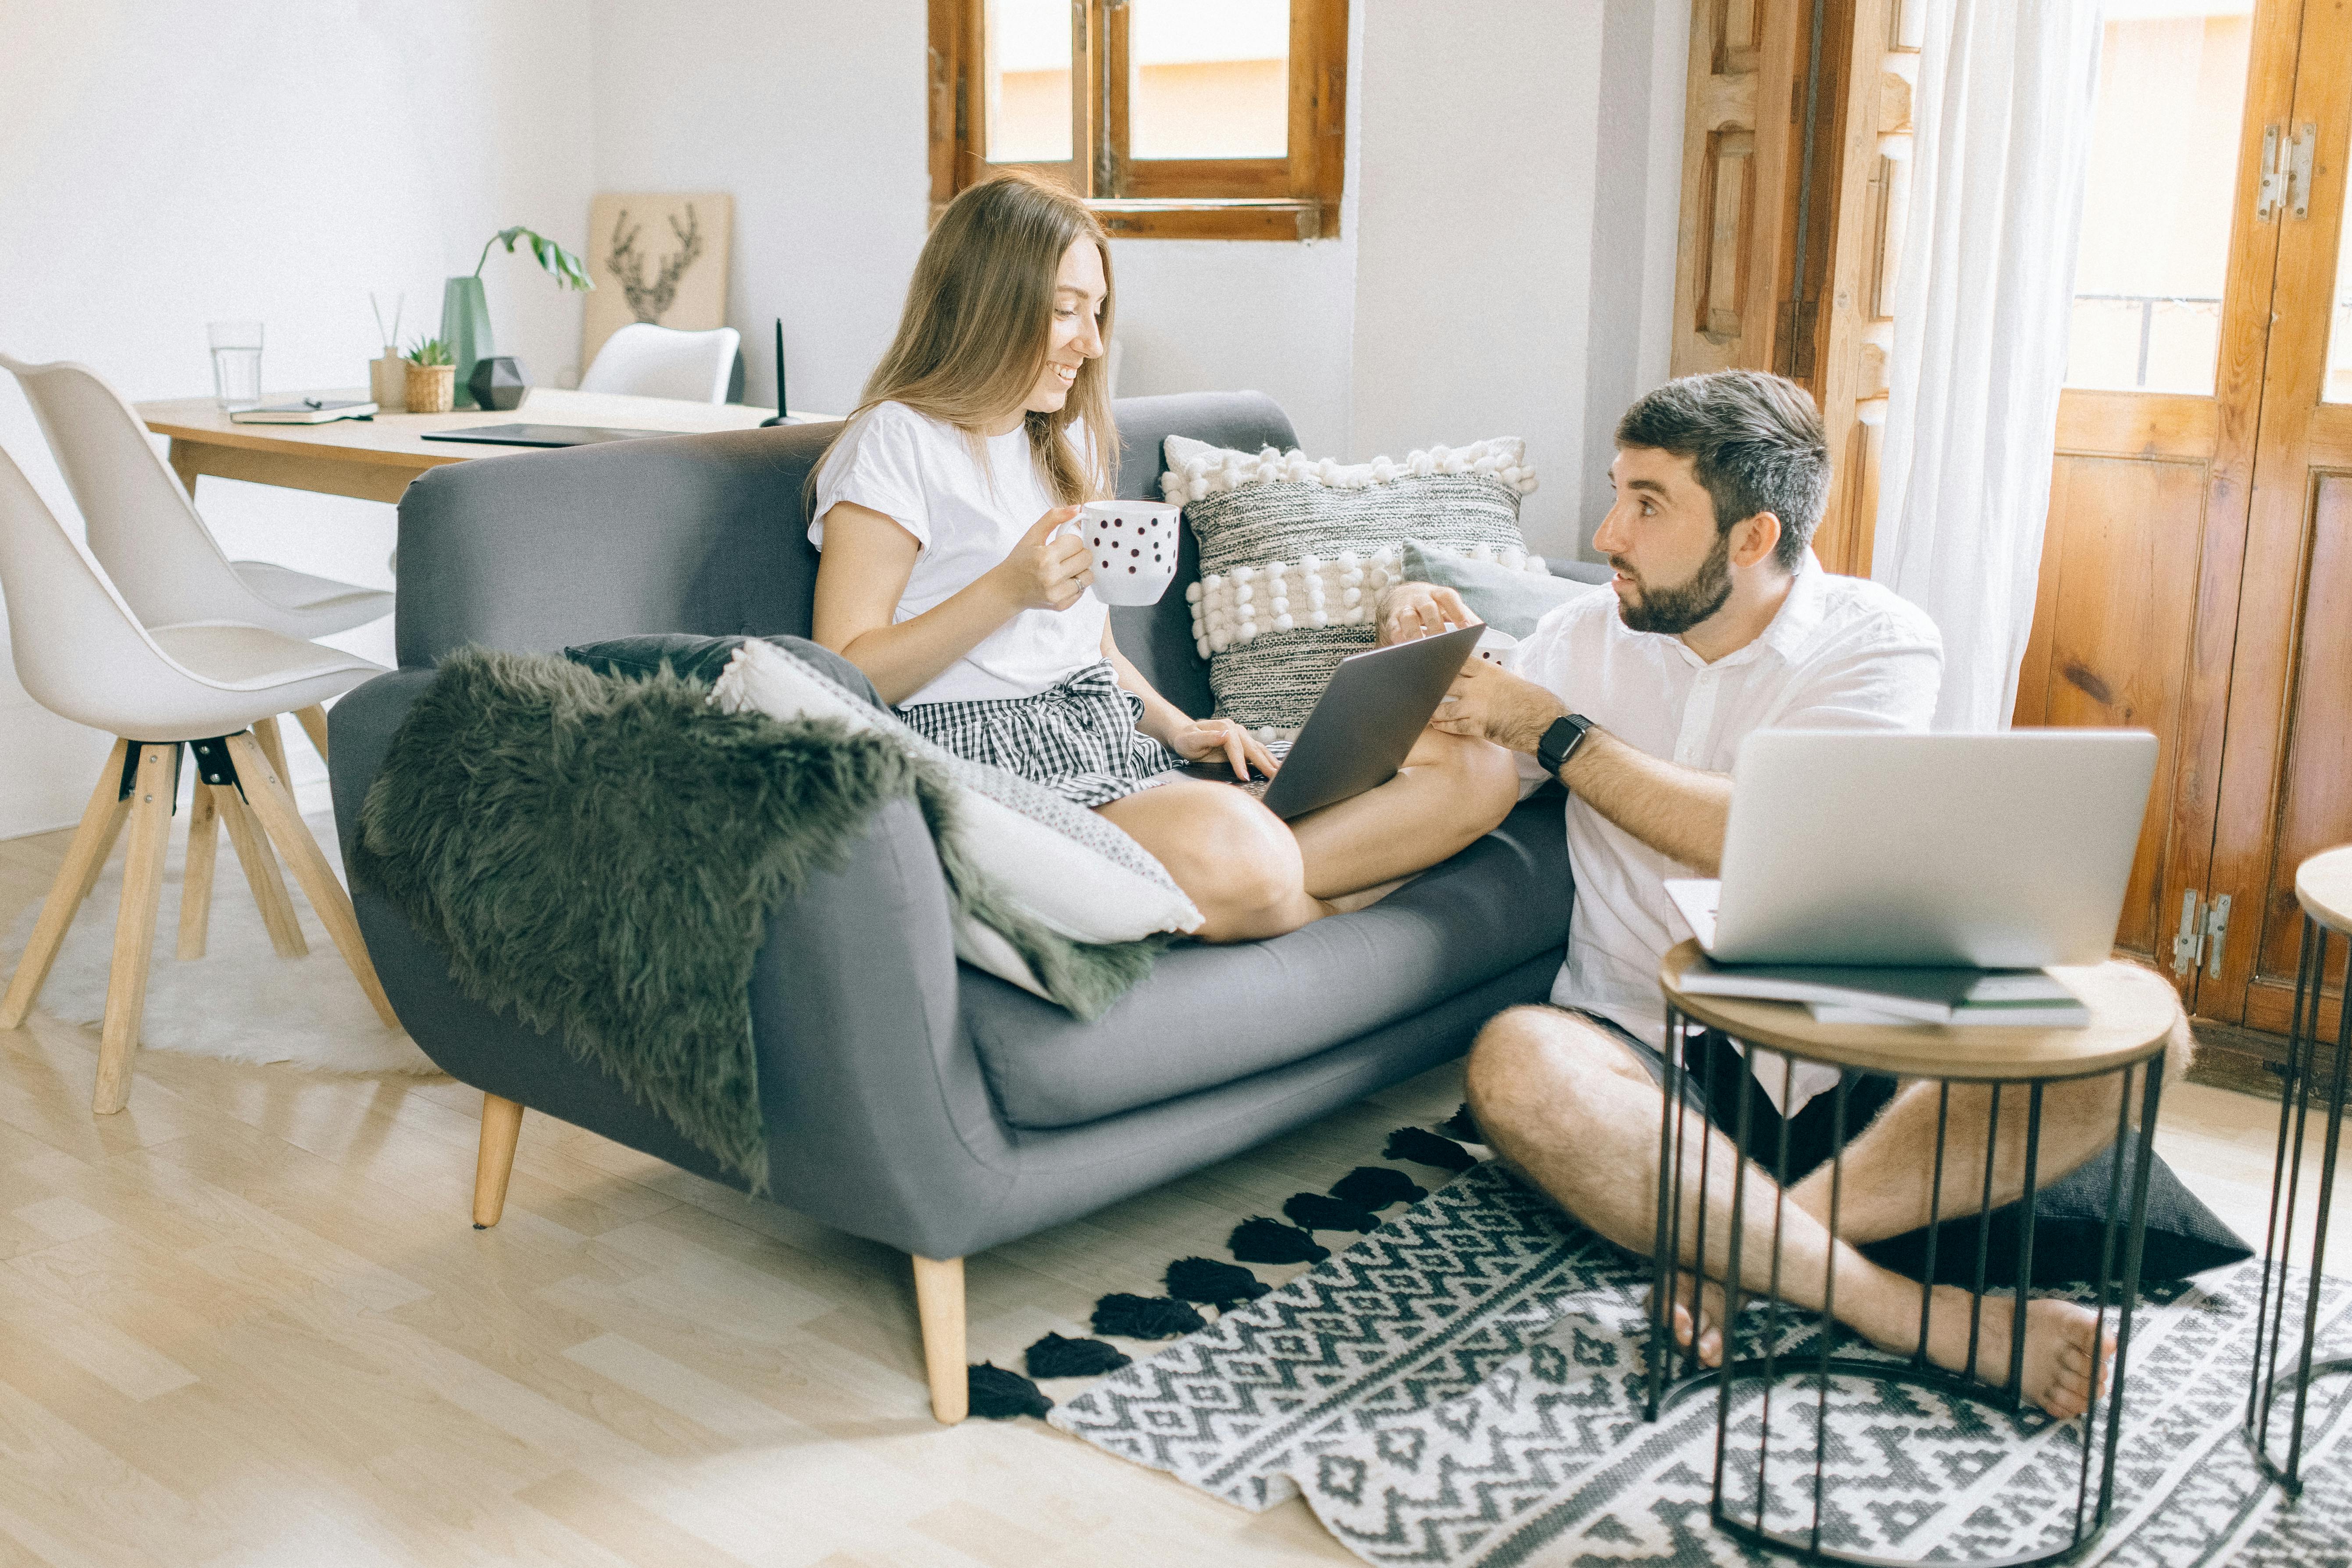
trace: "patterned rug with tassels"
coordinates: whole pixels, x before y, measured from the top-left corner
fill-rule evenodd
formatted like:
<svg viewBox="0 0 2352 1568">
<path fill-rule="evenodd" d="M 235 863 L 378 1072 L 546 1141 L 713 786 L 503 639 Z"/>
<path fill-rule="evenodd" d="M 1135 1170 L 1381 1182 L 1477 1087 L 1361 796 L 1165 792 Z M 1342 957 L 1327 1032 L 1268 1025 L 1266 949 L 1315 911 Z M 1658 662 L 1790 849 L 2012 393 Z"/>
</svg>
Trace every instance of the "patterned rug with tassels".
<svg viewBox="0 0 2352 1568">
<path fill-rule="evenodd" d="M 976 1413 L 1031 1415 L 1253 1511 L 1300 1494 L 1340 1544 L 1375 1564 L 1616 1563 L 1685 1566 L 1769 1562 L 1708 1524 L 1717 1405 L 1712 1394 L 1674 1405 L 1656 1424 L 1641 1419 L 1644 1275 L 1631 1259 L 1452 1140 L 1412 1127 L 1391 1134 L 1385 1157 L 1423 1167 L 1361 1166 L 1326 1194 L 1300 1194 L 1284 1205 L 1286 1223 L 1253 1215 L 1233 1232 L 1234 1263 L 1193 1258 L 1171 1264 L 1160 1296 L 1110 1295 L 1097 1304 L 1097 1333 L 1179 1342 L 1139 1363 L 1105 1342 L 1048 1335 L 1026 1352 L 1032 1376 L 1099 1378 L 1055 1405 L 1015 1373 L 974 1369 Z M 2236 1433 L 2245 1397 L 2255 1264 L 2150 1293 L 2135 1329 L 2113 1524 L 2084 1563 L 2177 1565 L 2352 1563 L 2352 1467 L 2346 1466 L 2347 1379 L 2314 1386 L 2301 1499 L 2263 1484 Z M 2081 1427 L 1867 1379 L 1839 1379 L 1826 1415 L 1824 1541 L 1848 1551 L 1896 1561 L 2013 1558 L 2064 1543 L 2082 1472 Z M 1791 1510 L 1812 1491 L 1778 1479 L 1813 1472 L 1813 1422 L 1774 1421 L 1769 1510 Z M 2352 1282 L 2331 1282 L 2322 1298 L 2321 1353 L 2352 1331 Z M 1243 1266 L 1301 1260 L 1315 1266 L 1272 1288 Z M 1734 1407 L 1734 1438 L 1756 1442 L 1758 1412 Z M 1792 1355 L 1818 1343 L 1800 1322 L 1780 1342 Z M 1732 1500 L 1752 1508 L 1757 1491 L 1733 1468 Z M 1465 1115 L 1443 1131 L 1475 1137 Z"/>
</svg>

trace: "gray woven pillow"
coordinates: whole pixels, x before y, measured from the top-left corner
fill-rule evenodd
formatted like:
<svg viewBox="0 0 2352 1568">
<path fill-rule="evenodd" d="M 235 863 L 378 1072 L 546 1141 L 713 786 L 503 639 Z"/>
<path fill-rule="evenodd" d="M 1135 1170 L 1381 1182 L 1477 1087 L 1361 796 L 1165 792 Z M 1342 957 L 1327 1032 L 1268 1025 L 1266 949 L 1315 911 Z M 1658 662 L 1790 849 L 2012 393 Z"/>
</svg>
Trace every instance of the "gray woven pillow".
<svg viewBox="0 0 2352 1568">
<path fill-rule="evenodd" d="M 1256 456 L 1170 436 L 1162 493 L 1181 505 L 1200 548 L 1201 581 L 1189 588 L 1197 648 L 1207 660 L 1219 715 L 1286 733 L 1302 725 L 1340 658 L 1373 646 L 1377 628 L 1373 608 L 1381 589 L 1402 578 L 1400 547 L 1409 536 L 1437 549 L 1479 553 L 1514 571 L 1544 572 L 1542 559 L 1528 555 L 1517 521 L 1520 500 L 1537 482 L 1519 439 L 1495 439 L 1349 466 L 1268 448 Z"/>
</svg>

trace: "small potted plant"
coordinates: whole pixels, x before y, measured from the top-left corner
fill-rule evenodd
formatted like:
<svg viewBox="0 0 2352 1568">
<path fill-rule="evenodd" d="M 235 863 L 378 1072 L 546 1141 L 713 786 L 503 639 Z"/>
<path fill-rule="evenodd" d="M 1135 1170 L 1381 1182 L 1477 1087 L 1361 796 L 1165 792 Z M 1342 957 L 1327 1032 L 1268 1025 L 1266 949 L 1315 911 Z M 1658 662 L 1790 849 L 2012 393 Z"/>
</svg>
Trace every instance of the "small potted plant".
<svg viewBox="0 0 2352 1568">
<path fill-rule="evenodd" d="M 511 255 L 519 240 L 527 242 L 535 259 L 563 289 L 585 291 L 594 286 L 581 258 L 529 228 L 518 226 L 500 230 L 486 243 L 472 274 L 446 280 L 441 335 L 453 358 L 456 378 L 461 385 L 471 378 L 476 363 L 495 353 L 480 273 L 493 247 L 500 245 Z M 470 393 L 465 396 L 463 405 L 474 406 Z"/>
<path fill-rule="evenodd" d="M 439 338 L 421 339 L 408 350 L 405 357 L 405 404 L 408 411 L 416 413 L 446 413 L 453 407 L 456 369 L 450 352 Z"/>
</svg>

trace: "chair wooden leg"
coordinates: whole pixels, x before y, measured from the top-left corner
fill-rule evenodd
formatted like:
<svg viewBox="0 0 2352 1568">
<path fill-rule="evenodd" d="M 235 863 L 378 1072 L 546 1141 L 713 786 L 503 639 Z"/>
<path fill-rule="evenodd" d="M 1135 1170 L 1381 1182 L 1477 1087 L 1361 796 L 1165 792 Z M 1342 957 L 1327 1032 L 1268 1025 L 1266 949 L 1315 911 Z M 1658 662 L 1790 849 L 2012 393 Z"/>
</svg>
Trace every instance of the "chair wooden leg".
<svg viewBox="0 0 2352 1568">
<path fill-rule="evenodd" d="M 247 799 L 278 851 L 287 861 L 362 990 L 388 1027 L 401 1027 L 374 969 L 348 897 L 297 809 L 281 779 L 250 734 L 240 733 L 227 739 L 231 756 L 246 789 Z"/>
<path fill-rule="evenodd" d="M 473 1209 L 473 1222 L 476 1229 L 486 1229 L 499 1223 L 508 1190 L 524 1108 L 520 1103 L 486 1092 L 483 1108 Z"/>
<path fill-rule="evenodd" d="M 921 1335 L 935 1420 L 947 1425 L 960 1424 L 969 1414 L 969 1380 L 963 1261 L 961 1258 L 941 1260 L 913 1255 L 912 1261 Z"/>
<path fill-rule="evenodd" d="M 278 864 L 267 840 L 237 789 L 233 786 L 199 785 L 212 793 L 216 812 L 236 854 L 278 956 L 302 957 L 309 950 Z"/>
<path fill-rule="evenodd" d="M 122 895 L 112 953 L 92 1110 L 100 1116 L 120 1111 L 127 1101 L 131 1079 L 131 1056 L 139 1041 L 177 774 L 178 744 L 142 746 L 136 773 Z"/>
<path fill-rule="evenodd" d="M 0 1003 L 0 1027 L 15 1028 L 22 1026 L 50 971 L 72 920 L 111 847 L 130 805 L 120 790 L 129 742 L 119 739 L 111 749 L 37 920 L 34 932 Z"/>
<path fill-rule="evenodd" d="M 275 717 L 267 717 L 256 721 L 251 727 L 251 731 L 281 780 L 290 778 L 290 773 L 287 763 L 282 736 Z"/>
<path fill-rule="evenodd" d="M 329 745 L 329 733 L 326 711 L 322 705 L 315 704 L 298 710 L 293 715 L 322 761 L 328 760 Z"/>
<path fill-rule="evenodd" d="M 218 810 L 213 789 L 199 779 L 193 789 L 176 955 L 183 963 L 201 959 L 206 951 L 209 916 L 219 837 Z"/>
</svg>

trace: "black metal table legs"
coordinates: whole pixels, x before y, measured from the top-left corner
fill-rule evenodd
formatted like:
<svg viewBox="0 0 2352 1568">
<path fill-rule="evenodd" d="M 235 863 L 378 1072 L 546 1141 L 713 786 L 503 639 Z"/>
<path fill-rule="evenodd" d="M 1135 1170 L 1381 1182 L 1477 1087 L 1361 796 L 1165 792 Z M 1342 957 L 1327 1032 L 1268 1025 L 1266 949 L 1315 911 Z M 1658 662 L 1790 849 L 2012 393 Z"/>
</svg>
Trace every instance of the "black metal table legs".
<svg viewBox="0 0 2352 1568">
<path fill-rule="evenodd" d="M 1753 1159 L 1760 1115 L 1742 1082 L 1728 1142 L 1712 1130 L 1702 1105 L 1724 1105 L 1717 1096 L 1720 1050 L 1706 1049 L 1694 1072 L 1684 1051 L 1702 1031 L 1669 1005 L 1645 1405 L 1650 1417 L 1688 1394 L 1711 1386 L 1718 1403 L 1709 1517 L 1732 1536 L 1814 1560 L 1880 1566 L 1905 1560 L 1859 1554 L 1838 1542 L 1833 1386 L 1906 1385 L 2018 1414 L 2032 1408 L 2025 1393 L 2027 1307 L 2036 1273 L 2034 1220 L 2046 1089 L 2071 1079 L 1924 1080 L 1936 1097 L 1935 1147 L 1919 1149 L 1920 1173 L 1931 1180 L 1922 1276 L 1966 1293 L 1919 1289 L 1916 1327 L 1891 1328 L 1876 1296 L 1877 1353 L 1835 1325 L 1864 1314 L 1837 1300 L 1843 1276 L 1858 1289 L 1869 1266 L 1845 1250 L 1846 1152 L 1849 1100 L 1862 1075 L 1843 1068 L 1832 1089 L 1825 1198 L 1802 1224 L 1822 1223 L 1836 1266 L 1786 1268 L 1790 1173 L 1786 1133 L 1771 1138 L 1769 1170 Z M 2105 1528 L 2113 1505 L 2132 1323 L 2137 1303 L 2147 1185 L 2163 1074 L 2161 1056 L 2094 1076 L 2119 1079 L 2108 1201 L 2093 1289 L 2080 1301 L 2096 1313 L 2092 1364 L 2114 1349 L 2112 1369 L 2078 1420 L 2081 1450 L 2071 1519 L 2029 1554 L 1969 1563 L 1969 1568 L 2011 1568 L 2066 1562 L 2091 1549 Z M 2023 1116 L 2022 1186 L 2014 1195 L 2013 1285 L 1995 1285 L 1994 1211 L 2008 1209 L 2011 1192 L 1996 1179 L 2002 1118 Z M 1972 1158 L 1979 1108 L 1983 1118 L 1981 1173 L 1965 1214 L 1947 1222 L 1944 1192 L 1952 1160 Z M 1705 1366 L 1698 1352 L 1703 1278 L 1721 1285 L 1721 1366 Z M 1989 1288 L 2011 1296 L 2006 1364 L 1980 1361 Z M 1750 1045 L 1747 1060 L 1760 1081 L 1793 1058 Z M 1674 1305 L 1686 1305 L 1694 1330 L 1687 1347 L 1675 1342 Z M 1962 1353 L 1946 1315 L 1965 1311 L 1968 1330 Z M 2043 1279 L 2080 1279 L 2083 1270 L 2053 1268 L 2044 1258 Z M 1969 1126 L 1959 1151 L 1949 1147 L 1956 1120 Z M 1776 1444 L 1775 1394 L 1783 1405 Z M 2336 1105 L 2345 1086 L 2340 1053 Z"/>
<path fill-rule="evenodd" d="M 2317 1080 L 2320 1004 L 2331 929 L 2306 912 L 2282 1093 L 2270 1216 L 2266 1226 L 2248 1403 L 2242 1433 L 2263 1470 L 2293 1494 L 2298 1493 L 2309 1384 L 2316 1377 L 2352 1370 L 2352 1356 L 2314 1361 L 2329 1218 L 2352 1049 L 2352 1005 L 2340 1005 L 2332 1068 L 2327 1073 L 2323 1152 L 2294 1365 L 2281 1377 L 2280 1351 L 2287 1336 L 2288 1263 L 2294 1245 L 2306 1125 Z M 2284 1463 L 2276 1452 L 2280 1394 L 2292 1391 Z M 2346 976 L 2352 980 L 2352 938 L 2347 938 Z"/>
</svg>

